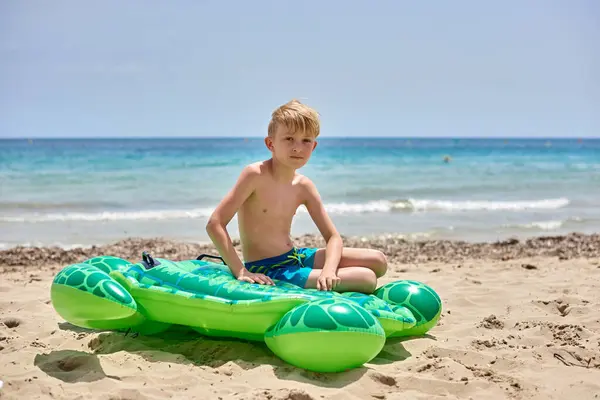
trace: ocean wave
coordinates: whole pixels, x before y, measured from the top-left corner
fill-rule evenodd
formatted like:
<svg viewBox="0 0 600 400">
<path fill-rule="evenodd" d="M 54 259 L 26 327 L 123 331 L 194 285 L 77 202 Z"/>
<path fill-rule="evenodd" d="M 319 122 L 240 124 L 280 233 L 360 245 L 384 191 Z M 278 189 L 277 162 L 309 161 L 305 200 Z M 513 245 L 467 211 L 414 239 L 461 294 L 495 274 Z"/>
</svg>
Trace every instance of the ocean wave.
<svg viewBox="0 0 600 400">
<path fill-rule="evenodd" d="M 417 210 L 433 210 L 456 211 L 477 211 L 481 210 L 488 211 L 517 211 L 535 209 L 558 209 L 567 206 L 570 201 L 566 198 L 557 198 L 555 199 L 529 200 L 515 201 L 452 201 L 430 200 L 410 200 L 407 202 Z"/>
<path fill-rule="evenodd" d="M 37 241 L 33 242 L 9 243 L 0 243 L 0 251 L 7 250 L 17 247 L 24 247 L 28 248 L 39 247 L 56 247 L 60 248 L 64 250 L 83 249 L 88 249 L 98 244 L 84 244 L 78 243 L 66 244 L 62 242 L 50 242 Z"/>
<path fill-rule="evenodd" d="M 542 210 L 551 210 L 567 206 L 570 202 L 565 197 L 556 199 L 549 199 L 526 201 L 459 201 L 416 199 L 412 199 L 392 201 L 386 200 L 370 201 L 363 203 L 329 203 L 324 206 L 330 214 L 353 214 L 399 212 L 416 212 L 439 211 L 459 212 L 470 211 L 503 211 Z M 154 220 L 163 220 L 193 218 L 208 218 L 215 208 L 204 208 L 165 210 L 108 211 L 96 212 L 36 213 L 17 215 L 0 216 L 0 222 L 16 223 L 21 222 L 101 221 Z M 306 212 L 305 207 L 300 207 L 299 212 Z"/>
<path fill-rule="evenodd" d="M 579 223 L 585 221 L 581 218 L 577 217 L 573 217 L 562 220 L 533 221 L 533 222 L 518 224 L 506 224 L 502 226 L 505 228 L 513 228 L 529 230 L 533 229 L 538 230 L 550 231 L 559 229 L 572 222 Z"/>
<path fill-rule="evenodd" d="M 137 220 L 160 220 L 209 217 L 213 210 L 212 208 L 199 208 L 187 210 L 159 210 L 131 211 L 115 212 L 111 211 L 83 213 L 60 213 L 34 214 L 14 216 L 4 216 L 0 217 L 0 222 L 52 222 L 75 221 L 114 221 Z"/>
<path fill-rule="evenodd" d="M 407 211 L 518 211 L 535 209 L 546 210 L 558 209 L 567 206 L 570 201 L 566 198 L 559 198 L 555 199 L 530 200 L 516 201 L 488 201 L 484 200 L 468 201 L 435 200 L 423 199 L 404 199 L 393 201 L 384 200 L 372 201 L 364 203 L 344 203 L 326 204 L 327 211 L 333 213 L 357 213 L 380 212 Z"/>
<path fill-rule="evenodd" d="M 74 201 L 60 202 L 12 201 L 0 201 L 0 210 L 4 211 L 23 210 L 30 210 L 42 212 L 48 210 L 67 210 L 80 209 L 78 210 L 88 209 L 93 207 L 100 208 L 112 208 L 119 207 L 120 203 L 98 200 L 91 200 L 89 201 Z"/>
</svg>

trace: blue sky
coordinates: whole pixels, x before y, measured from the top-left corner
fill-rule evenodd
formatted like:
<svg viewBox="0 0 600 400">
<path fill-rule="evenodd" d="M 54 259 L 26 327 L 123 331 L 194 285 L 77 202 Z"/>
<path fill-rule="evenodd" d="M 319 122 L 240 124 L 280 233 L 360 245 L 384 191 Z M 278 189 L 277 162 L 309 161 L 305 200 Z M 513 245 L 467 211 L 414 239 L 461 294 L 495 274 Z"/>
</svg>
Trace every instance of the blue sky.
<svg viewBox="0 0 600 400">
<path fill-rule="evenodd" d="M 315 107 L 322 114 L 322 136 L 369 136 L 600 137 L 600 3 L 593 0 L 512 0 L 499 2 L 467 1 L 413 2 L 403 1 L 171 1 L 123 1 L 105 0 L 97 2 L 67 1 L 5 1 L 0 3 L 0 137 L 248 136 L 264 136 L 270 113 L 277 105 L 296 97 Z"/>
</svg>

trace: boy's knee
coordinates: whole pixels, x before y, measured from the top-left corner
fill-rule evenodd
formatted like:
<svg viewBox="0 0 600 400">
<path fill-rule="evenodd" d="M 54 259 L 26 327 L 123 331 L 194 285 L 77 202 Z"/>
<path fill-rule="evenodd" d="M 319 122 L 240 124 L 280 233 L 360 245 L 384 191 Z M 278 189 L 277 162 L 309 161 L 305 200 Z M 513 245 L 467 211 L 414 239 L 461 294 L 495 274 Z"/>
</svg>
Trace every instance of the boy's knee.
<svg viewBox="0 0 600 400">
<path fill-rule="evenodd" d="M 384 253 L 376 249 L 375 254 L 375 264 L 373 268 L 373 272 L 374 271 L 377 278 L 382 277 L 387 272 L 388 262 L 387 264 L 387 259 Z"/>
<path fill-rule="evenodd" d="M 377 279 L 375 272 L 369 268 L 359 267 L 342 268 L 338 273 L 341 278 L 341 287 L 338 289 L 343 292 L 349 291 L 370 294 L 376 289 Z"/>
<path fill-rule="evenodd" d="M 357 290 L 366 294 L 370 294 L 374 292 L 377 286 L 377 277 L 375 271 L 369 270 L 371 269 L 362 268 L 358 277 L 357 288 Z"/>
<path fill-rule="evenodd" d="M 364 281 L 364 293 L 369 294 L 373 293 L 377 287 L 377 277 L 374 271 L 368 271 L 372 273 L 367 275 Z"/>
</svg>

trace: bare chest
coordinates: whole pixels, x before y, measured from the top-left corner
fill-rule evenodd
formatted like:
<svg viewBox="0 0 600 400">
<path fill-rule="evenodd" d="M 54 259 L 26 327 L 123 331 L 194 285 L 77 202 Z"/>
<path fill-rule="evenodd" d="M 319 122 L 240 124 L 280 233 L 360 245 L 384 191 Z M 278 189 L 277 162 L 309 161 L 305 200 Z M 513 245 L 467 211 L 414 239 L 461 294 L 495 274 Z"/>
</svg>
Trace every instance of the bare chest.
<svg viewBox="0 0 600 400">
<path fill-rule="evenodd" d="M 263 187 L 255 191 L 252 203 L 255 213 L 263 215 L 270 218 L 274 218 L 291 219 L 302 202 L 302 198 L 300 190 L 294 185 L 284 185 L 286 186 Z"/>
</svg>

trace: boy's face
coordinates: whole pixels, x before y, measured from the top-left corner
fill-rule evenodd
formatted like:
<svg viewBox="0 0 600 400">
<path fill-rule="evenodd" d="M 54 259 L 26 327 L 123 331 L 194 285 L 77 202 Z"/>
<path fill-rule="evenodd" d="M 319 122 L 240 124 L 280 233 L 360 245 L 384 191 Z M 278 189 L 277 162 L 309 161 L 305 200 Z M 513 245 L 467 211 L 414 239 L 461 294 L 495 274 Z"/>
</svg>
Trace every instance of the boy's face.
<svg viewBox="0 0 600 400">
<path fill-rule="evenodd" d="M 278 161 L 292 168 L 299 169 L 307 163 L 317 143 L 314 137 L 303 132 L 289 132 L 288 128 L 284 126 L 278 125 L 276 129 L 275 133 L 272 137 L 268 136 L 265 139 L 265 143 L 272 153 L 274 158 Z"/>
</svg>

